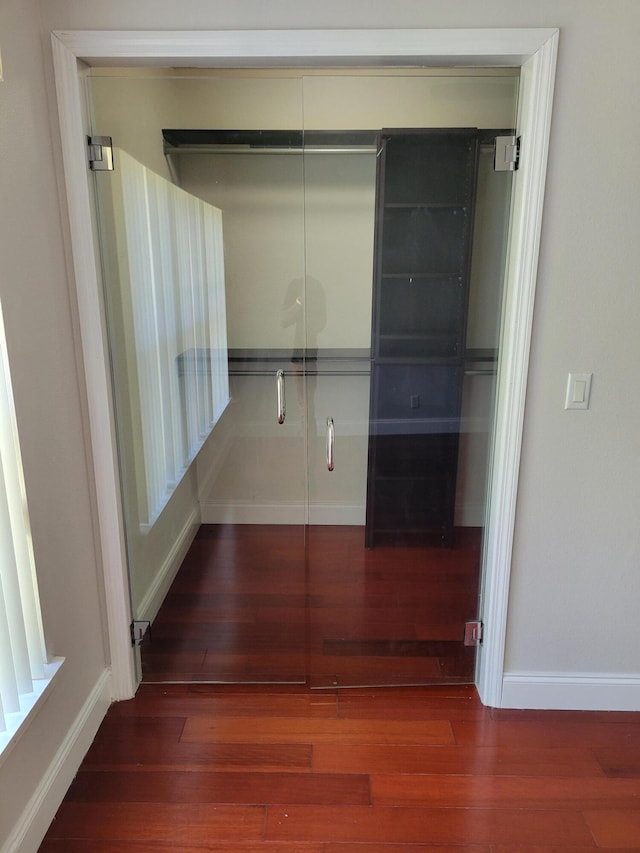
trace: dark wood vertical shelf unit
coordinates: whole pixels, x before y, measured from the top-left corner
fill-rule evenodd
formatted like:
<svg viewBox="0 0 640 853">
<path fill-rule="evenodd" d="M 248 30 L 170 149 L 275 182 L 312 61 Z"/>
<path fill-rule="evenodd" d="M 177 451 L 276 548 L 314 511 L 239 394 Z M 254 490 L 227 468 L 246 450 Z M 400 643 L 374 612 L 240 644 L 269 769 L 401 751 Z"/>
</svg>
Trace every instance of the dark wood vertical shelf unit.
<svg viewBox="0 0 640 853">
<path fill-rule="evenodd" d="M 408 544 L 436 537 L 445 544 L 452 544 L 459 433 L 479 137 L 477 129 L 405 130 L 382 130 L 379 145 L 373 302 L 371 395 L 366 529 L 366 544 L 369 548 L 382 541 Z"/>
</svg>

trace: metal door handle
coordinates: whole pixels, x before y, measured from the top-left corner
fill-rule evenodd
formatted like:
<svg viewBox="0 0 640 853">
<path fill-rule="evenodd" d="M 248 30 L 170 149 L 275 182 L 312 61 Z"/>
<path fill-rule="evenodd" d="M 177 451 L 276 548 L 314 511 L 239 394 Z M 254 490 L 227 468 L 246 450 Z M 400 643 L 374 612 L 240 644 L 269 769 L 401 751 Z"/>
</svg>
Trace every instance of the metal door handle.
<svg viewBox="0 0 640 853">
<path fill-rule="evenodd" d="M 327 448 L 326 452 L 327 458 L 327 465 L 328 471 L 334 471 L 335 430 L 333 418 L 329 417 L 327 419 Z"/>
<path fill-rule="evenodd" d="M 285 387 L 285 376 L 284 371 L 281 369 L 276 372 L 277 396 L 277 420 L 278 424 L 283 424 L 285 420 L 286 412 Z"/>
</svg>

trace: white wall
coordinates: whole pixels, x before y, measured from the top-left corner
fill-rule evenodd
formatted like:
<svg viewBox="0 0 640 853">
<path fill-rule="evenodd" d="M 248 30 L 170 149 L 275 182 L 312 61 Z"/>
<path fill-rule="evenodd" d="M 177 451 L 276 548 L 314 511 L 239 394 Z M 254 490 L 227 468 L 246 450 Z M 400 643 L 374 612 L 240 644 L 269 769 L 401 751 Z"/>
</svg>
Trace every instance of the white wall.
<svg viewBox="0 0 640 853">
<path fill-rule="evenodd" d="M 637 519 L 640 500 L 640 400 L 633 396 L 640 357 L 640 291 L 638 287 L 640 206 L 638 161 L 628 154 L 640 132 L 640 114 L 633 101 L 640 8 L 636 0 L 494 0 L 395 0 L 326 0 L 322 5 L 308 0 L 218 0 L 110 0 L 47 0 L 37 7 L 34 0 L 4 0 L 0 9 L 0 38 L 5 80 L 0 83 L 3 186 L 0 239 L 3 297 L 46 630 L 51 651 L 68 656 L 63 680 L 0 769 L 0 845 L 6 844 L 61 743 L 73 730 L 74 720 L 90 700 L 105 666 L 97 564 L 92 534 L 90 469 L 83 425 L 85 404 L 74 356 L 75 317 L 63 255 L 64 219 L 55 190 L 54 163 L 59 147 L 52 111 L 54 102 L 47 31 L 54 29 L 346 27 L 487 27 L 560 26 L 561 37 L 538 284 L 513 563 L 506 664 L 510 673 L 638 675 L 637 603 L 640 598 L 640 527 Z M 585 412 L 565 412 L 562 407 L 567 370 L 594 371 L 591 408 Z M 21 850 L 35 851 L 40 822 Z M 47 801 L 39 816 L 46 823 L 53 804 Z"/>
<path fill-rule="evenodd" d="M 41 710 L 12 750 L 0 759 L 0 850 L 12 850 L 12 834 L 27 829 L 26 810 L 33 795 L 44 798 L 46 804 L 23 850 L 34 850 L 71 778 L 65 765 L 51 802 L 48 798 L 46 771 L 62 749 L 70 749 L 79 761 L 110 698 L 103 678 L 107 668 L 92 512 L 92 496 L 84 420 L 84 404 L 74 346 L 76 331 L 66 264 L 54 159 L 51 146 L 41 142 L 51 136 L 37 3 L 26 0 L 4 0 L 0 7 L 0 38 L 4 79 L 0 84 L 0 139 L 2 182 L 0 197 L 0 294 L 3 306 L 16 405 L 48 653 L 67 657 L 56 685 Z M 86 726 L 75 728 L 77 715 L 95 709 Z M 81 738 L 74 754 L 73 738 Z"/>
</svg>

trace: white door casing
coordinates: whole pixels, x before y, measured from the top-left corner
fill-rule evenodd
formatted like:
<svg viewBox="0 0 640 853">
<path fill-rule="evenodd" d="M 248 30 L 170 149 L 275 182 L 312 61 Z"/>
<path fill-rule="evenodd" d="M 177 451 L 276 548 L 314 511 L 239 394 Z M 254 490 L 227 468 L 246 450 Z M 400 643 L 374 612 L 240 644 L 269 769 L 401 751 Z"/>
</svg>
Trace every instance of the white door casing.
<svg viewBox="0 0 640 853">
<path fill-rule="evenodd" d="M 484 704 L 501 707 L 509 584 L 529 356 L 558 40 L 558 29 L 472 29 L 414 30 L 129 31 L 59 31 L 51 34 L 76 294 L 78 307 L 96 490 L 99 540 L 104 578 L 113 699 L 131 698 L 137 686 L 135 659 L 129 636 L 131 616 L 107 345 L 102 309 L 99 250 L 85 144 L 88 128 L 79 78 L 85 65 L 156 65 L 213 67 L 386 66 L 519 66 L 521 70 L 517 130 L 522 139 L 520 167 L 514 177 L 497 383 L 497 401 L 492 460 L 484 551 L 483 604 L 484 640 L 478 656 L 477 687 Z"/>
</svg>

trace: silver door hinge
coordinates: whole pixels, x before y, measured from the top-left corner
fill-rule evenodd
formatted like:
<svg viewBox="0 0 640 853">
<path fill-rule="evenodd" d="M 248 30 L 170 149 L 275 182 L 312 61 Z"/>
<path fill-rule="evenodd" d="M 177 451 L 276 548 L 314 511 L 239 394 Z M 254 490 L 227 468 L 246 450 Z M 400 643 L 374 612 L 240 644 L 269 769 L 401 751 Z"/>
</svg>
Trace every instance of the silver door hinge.
<svg viewBox="0 0 640 853">
<path fill-rule="evenodd" d="M 141 621 L 133 620 L 130 625 L 131 642 L 132 646 L 140 646 L 148 632 L 150 636 L 151 623 L 148 621 Z"/>
<path fill-rule="evenodd" d="M 111 171 L 114 169 L 113 162 L 113 155 L 112 138 L 108 136 L 87 136 L 89 168 L 94 171 Z"/>
<path fill-rule="evenodd" d="M 514 171 L 519 168 L 520 158 L 520 152 L 521 136 L 496 136 L 495 141 L 494 171 Z"/>
<path fill-rule="evenodd" d="M 464 643 L 465 646 L 478 646 L 481 644 L 483 635 L 483 623 L 478 620 L 474 621 L 465 622 Z"/>
</svg>

